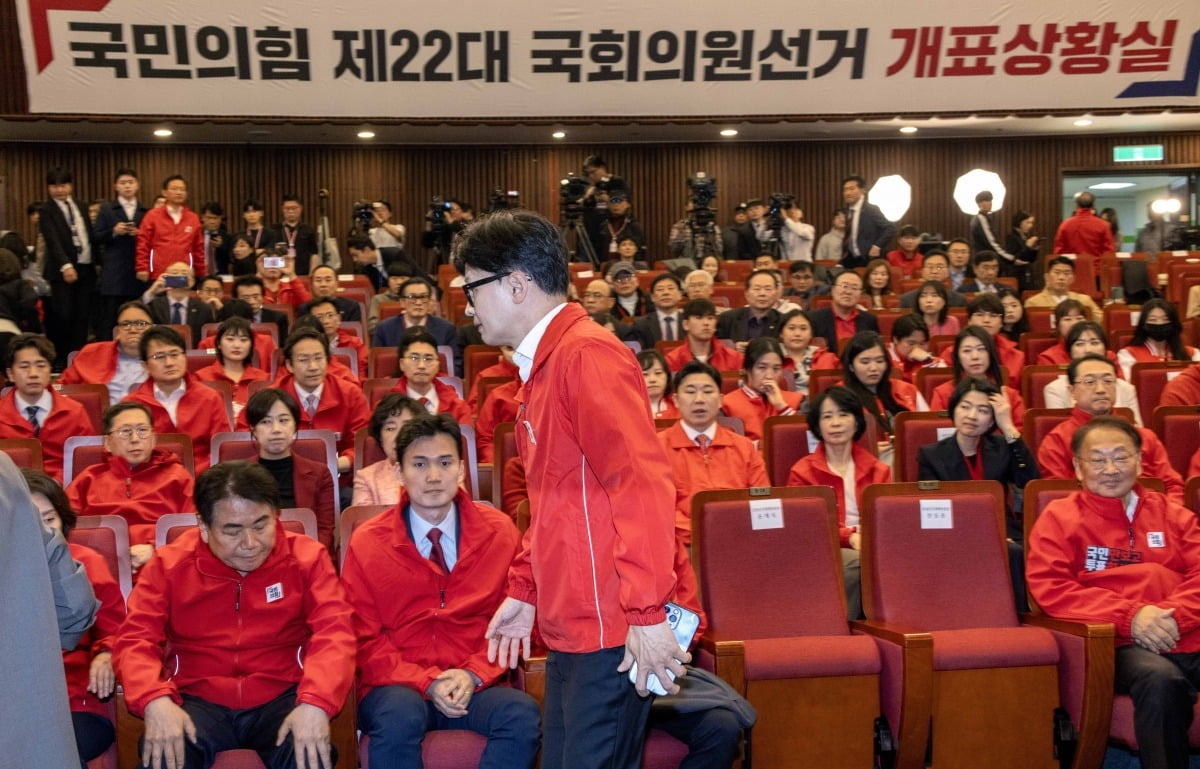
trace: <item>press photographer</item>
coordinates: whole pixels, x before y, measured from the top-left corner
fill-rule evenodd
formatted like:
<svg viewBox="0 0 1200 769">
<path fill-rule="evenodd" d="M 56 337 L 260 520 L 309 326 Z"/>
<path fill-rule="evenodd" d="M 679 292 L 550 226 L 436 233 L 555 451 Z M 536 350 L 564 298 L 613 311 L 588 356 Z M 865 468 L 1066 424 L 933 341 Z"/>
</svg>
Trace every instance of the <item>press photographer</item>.
<svg viewBox="0 0 1200 769">
<path fill-rule="evenodd" d="M 687 180 L 689 198 L 685 209 L 686 217 L 672 225 L 668 243 L 671 256 L 690 259 L 694 262 L 706 255 L 721 256 L 723 251 L 721 230 L 715 223 L 715 212 L 711 205 L 716 196 L 716 180 L 701 170 Z"/>
<path fill-rule="evenodd" d="M 797 204 L 795 195 L 782 193 L 774 193 L 770 196 L 765 217 L 766 226 L 758 231 L 759 240 L 771 244 L 777 244 L 779 250 L 774 254 L 776 258 L 791 261 L 812 261 L 812 250 L 815 239 L 815 227 L 803 222 L 803 211 Z"/>
</svg>

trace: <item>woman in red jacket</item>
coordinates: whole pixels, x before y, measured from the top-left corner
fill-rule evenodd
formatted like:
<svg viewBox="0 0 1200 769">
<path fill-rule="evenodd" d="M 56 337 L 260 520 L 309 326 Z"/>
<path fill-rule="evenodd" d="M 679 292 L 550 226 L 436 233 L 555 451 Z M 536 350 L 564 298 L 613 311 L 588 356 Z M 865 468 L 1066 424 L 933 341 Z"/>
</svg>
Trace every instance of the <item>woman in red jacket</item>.
<svg viewBox="0 0 1200 769">
<path fill-rule="evenodd" d="M 881 442 L 888 439 L 892 432 L 895 415 L 903 411 L 925 411 L 929 408 L 915 386 L 901 379 L 891 378 L 891 361 L 884 339 L 876 332 L 864 331 L 856 334 L 847 344 L 841 355 L 845 386 L 858 397 L 869 418 L 875 419 L 878 425 Z"/>
<path fill-rule="evenodd" d="M 69 547 L 72 558 L 83 564 L 100 606 L 95 622 L 73 649 L 62 651 L 72 721 L 81 762 L 84 766 L 107 751 L 115 739 L 115 732 L 105 700 L 113 694 L 116 682 L 111 659 L 111 639 L 125 617 L 124 598 L 102 555 L 87 547 L 72 543 Z M 39 470 L 23 469 L 22 473 L 29 487 L 33 503 L 41 514 L 44 524 L 68 537 L 78 518 L 63 490 L 54 479 Z"/>
<path fill-rule="evenodd" d="M 810 430 L 820 442 L 816 451 L 800 459 L 791 469 L 787 482 L 789 486 L 825 485 L 833 488 L 837 504 L 845 584 L 849 619 L 859 619 L 862 611 L 859 584 L 859 551 L 861 547 L 861 536 L 859 532 L 859 510 L 863 489 L 870 484 L 891 482 L 892 474 L 889 467 L 857 443 L 866 430 L 866 418 L 858 396 L 846 387 L 834 386 L 820 393 L 813 402 L 810 412 Z"/>
<path fill-rule="evenodd" d="M 245 411 L 252 438 L 258 447 L 257 461 L 275 478 L 279 488 L 281 508 L 307 508 L 315 512 L 318 528 L 318 540 L 332 551 L 334 539 L 335 505 L 333 479 L 327 466 L 291 452 L 300 420 L 299 405 L 290 393 L 281 389 L 269 388 L 260 391 L 250 398 Z"/>
<path fill-rule="evenodd" d="M 814 370 L 840 368 L 840 363 L 835 353 L 813 344 L 814 339 L 811 322 L 806 312 L 802 310 L 794 310 L 781 317 L 777 332 L 785 353 L 783 368 L 794 373 L 796 391 L 807 397 L 810 373 Z"/>
<path fill-rule="evenodd" d="M 638 352 L 636 356 L 642 371 L 650 401 L 652 417 L 656 419 L 678 419 L 680 415 L 674 400 L 672 377 L 665 358 L 658 350 L 651 349 Z"/>
<path fill-rule="evenodd" d="M 993 337 L 984 330 L 976 326 L 968 326 L 957 335 L 953 349 L 952 360 L 954 379 L 937 386 L 931 394 L 929 408 L 935 411 L 948 410 L 951 397 L 958 382 L 970 377 L 984 379 L 998 385 L 1011 408 L 1012 418 L 1018 430 L 1022 428 L 1025 409 L 1022 396 L 1018 391 L 1004 383 L 1001 374 L 999 357 Z"/>
<path fill-rule="evenodd" d="M 795 414 L 805 397 L 800 393 L 783 390 L 779 381 L 783 366 L 784 351 L 779 340 L 773 337 L 759 337 L 750 341 L 744 353 L 742 385 L 736 390 L 725 395 L 722 402 L 722 409 L 726 415 L 742 419 L 745 437 L 757 442 L 761 439 L 763 422 L 770 416 Z"/>
<path fill-rule="evenodd" d="M 218 327 L 215 347 L 217 360 L 210 365 L 196 372 L 196 378 L 201 381 L 227 381 L 233 386 L 233 408 L 235 418 L 239 415 L 249 399 L 249 387 L 252 382 L 269 380 L 269 374 L 264 370 L 251 365 L 249 361 L 254 343 L 254 336 L 250 322 L 241 317 L 230 317 Z"/>
</svg>

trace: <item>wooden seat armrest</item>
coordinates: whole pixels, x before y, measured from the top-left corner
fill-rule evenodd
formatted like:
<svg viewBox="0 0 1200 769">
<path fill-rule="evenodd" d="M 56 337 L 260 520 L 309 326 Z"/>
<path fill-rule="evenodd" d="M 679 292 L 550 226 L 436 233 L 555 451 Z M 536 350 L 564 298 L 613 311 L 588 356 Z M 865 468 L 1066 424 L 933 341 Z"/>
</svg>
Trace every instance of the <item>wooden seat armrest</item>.
<svg viewBox="0 0 1200 769">
<path fill-rule="evenodd" d="M 1091 623 L 1082 621 L 1053 618 L 1043 614 L 1022 613 L 1018 615 L 1021 623 L 1071 635 L 1089 638 L 1100 638 L 1115 639 L 1115 626 L 1111 623 Z"/>
<path fill-rule="evenodd" d="M 1026 625 L 1044 628 L 1061 637 L 1056 638 L 1062 653 L 1059 664 L 1060 684 L 1073 683 L 1072 691 L 1078 691 L 1082 687 L 1082 697 L 1063 702 L 1078 731 L 1078 742 L 1071 769 L 1099 766 L 1103 762 L 1111 726 L 1115 670 L 1115 626 L 1110 623 L 1094 623 L 1054 618 L 1041 614 L 1022 614 L 1019 619 Z M 1082 645 L 1082 653 L 1065 654 L 1068 649 L 1078 651 Z"/>
<path fill-rule="evenodd" d="M 851 629 L 893 643 L 909 648 L 932 648 L 932 638 L 929 633 L 907 626 L 873 620 L 858 620 L 851 622 Z"/>
<path fill-rule="evenodd" d="M 546 678 L 546 656 L 535 656 L 521 661 L 515 673 L 515 685 L 536 700 L 540 707 L 544 705 Z"/>
<path fill-rule="evenodd" d="M 700 638 L 698 651 L 711 655 L 715 669 L 713 672 L 744 697 L 746 693 L 745 664 L 745 648 L 743 640 L 727 639 L 709 633 Z"/>
<path fill-rule="evenodd" d="M 885 657 L 882 675 L 900 686 L 899 724 L 892 724 L 897 743 L 896 769 L 918 769 L 925 766 L 933 699 L 933 640 L 930 634 L 907 626 L 871 620 L 851 622 L 852 630 L 872 636 L 879 642 L 900 648 L 901 671 L 890 669 Z"/>
</svg>

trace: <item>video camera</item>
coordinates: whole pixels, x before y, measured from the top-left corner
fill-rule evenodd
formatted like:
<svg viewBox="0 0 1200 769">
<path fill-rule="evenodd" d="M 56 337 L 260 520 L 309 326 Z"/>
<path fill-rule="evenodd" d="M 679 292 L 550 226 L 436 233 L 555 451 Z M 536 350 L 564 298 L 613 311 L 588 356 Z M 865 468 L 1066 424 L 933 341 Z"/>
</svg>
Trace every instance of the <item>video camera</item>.
<svg viewBox="0 0 1200 769">
<path fill-rule="evenodd" d="M 374 212 L 374 203 L 366 201 L 357 201 L 354 205 L 352 215 L 352 219 L 357 227 L 361 229 L 363 233 L 368 232 L 375 219 Z"/>
<path fill-rule="evenodd" d="M 578 177 L 572 173 L 560 180 L 560 212 L 564 222 L 577 221 L 583 212 L 583 205 L 582 200 L 589 188 L 589 184 L 586 179 Z"/>
<path fill-rule="evenodd" d="M 693 230 L 707 229 L 713 222 L 715 218 L 715 212 L 710 205 L 717 195 L 716 186 L 716 179 L 709 177 L 704 171 L 698 171 L 686 181 L 692 206 L 691 216 L 689 223 Z"/>
<path fill-rule="evenodd" d="M 519 207 L 519 191 L 515 189 L 507 189 L 497 186 L 489 196 L 488 213 Z"/>
<path fill-rule="evenodd" d="M 775 232 L 777 237 L 784 226 L 783 216 L 782 211 L 794 208 L 796 203 L 796 196 L 783 193 L 772 193 L 769 198 L 767 215 L 768 221 L 768 227 Z"/>
<path fill-rule="evenodd" d="M 451 203 L 443 200 L 442 196 L 434 195 L 431 200 L 428 218 L 431 223 L 431 231 L 440 232 L 447 228 L 446 213 L 451 210 Z"/>
</svg>

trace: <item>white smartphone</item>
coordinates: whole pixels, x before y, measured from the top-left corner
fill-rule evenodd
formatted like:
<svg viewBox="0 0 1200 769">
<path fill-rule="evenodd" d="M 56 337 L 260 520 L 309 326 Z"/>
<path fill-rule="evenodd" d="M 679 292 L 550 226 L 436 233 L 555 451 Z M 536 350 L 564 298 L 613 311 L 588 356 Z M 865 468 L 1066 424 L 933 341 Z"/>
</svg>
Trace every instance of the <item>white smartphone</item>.
<svg viewBox="0 0 1200 769">
<path fill-rule="evenodd" d="M 699 614 L 669 601 L 665 606 L 666 618 L 680 646 L 681 650 L 686 651 L 690 646 L 699 625 Z M 667 692 L 656 674 L 652 673 L 647 677 L 647 689 L 656 695 L 665 696 Z M 637 666 L 636 661 L 631 667 L 629 673 L 630 682 L 636 685 L 637 677 Z M 667 674 L 674 681 L 674 676 L 668 669 Z"/>
</svg>

